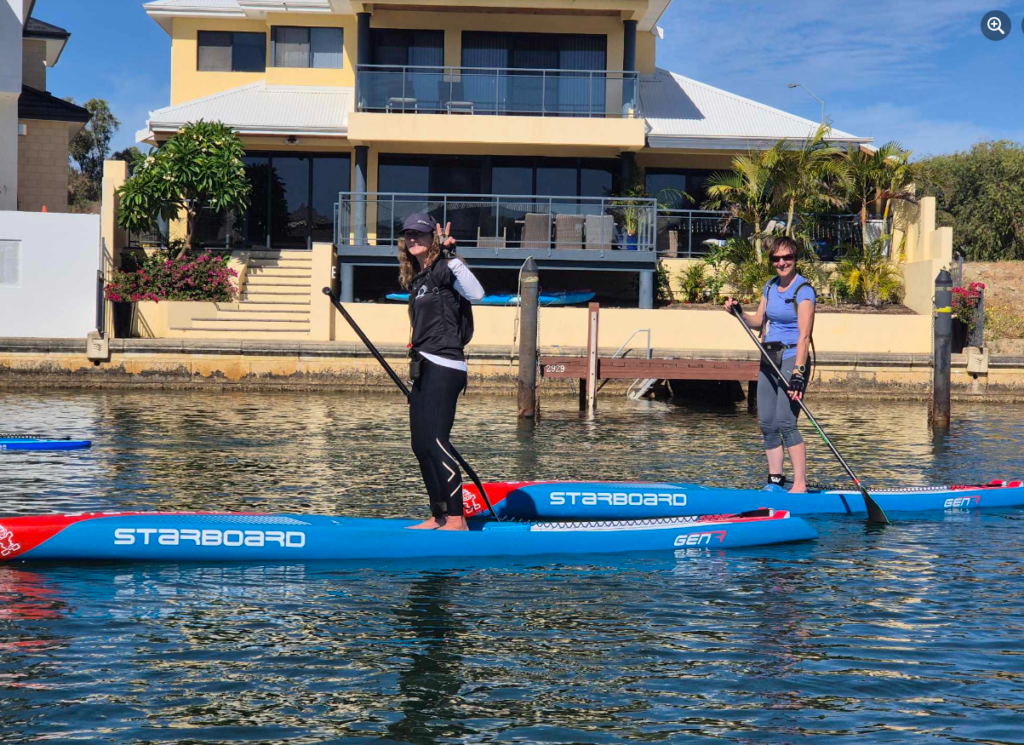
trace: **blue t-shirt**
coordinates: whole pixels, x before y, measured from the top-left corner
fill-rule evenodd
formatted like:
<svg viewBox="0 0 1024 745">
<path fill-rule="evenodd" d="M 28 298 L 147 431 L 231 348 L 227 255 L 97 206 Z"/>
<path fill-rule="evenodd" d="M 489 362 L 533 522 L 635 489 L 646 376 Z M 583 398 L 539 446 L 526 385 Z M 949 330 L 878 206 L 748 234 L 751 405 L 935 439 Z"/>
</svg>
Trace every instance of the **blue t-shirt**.
<svg viewBox="0 0 1024 745">
<path fill-rule="evenodd" d="M 814 290 L 801 275 L 796 274 L 787 288 L 780 292 L 776 278 L 770 281 L 764 287 L 764 295 L 767 299 L 766 308 L 766 315 L 769 322 L 768 331 L 765 338 L 765 342 L 778 342 L 795 345 L 799 339 L 799 330 L 797 314 L 797 303 L 808 300 L 813 303 L 817 300 Z M 795 347 L 784 351 L 783 359 L 794 357 L 797 352 Z M 798 298 L 792 302 L 799 286 Z"/>
</svg>

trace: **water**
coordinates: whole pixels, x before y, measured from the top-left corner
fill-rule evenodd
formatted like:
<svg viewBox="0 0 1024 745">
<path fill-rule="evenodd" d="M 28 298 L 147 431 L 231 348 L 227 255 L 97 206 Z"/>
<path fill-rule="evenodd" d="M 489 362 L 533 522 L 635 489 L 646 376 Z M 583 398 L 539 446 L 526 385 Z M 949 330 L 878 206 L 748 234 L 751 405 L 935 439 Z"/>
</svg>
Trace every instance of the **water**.
<svg viewBox="0 0 1024 745">
<path fill-rule="evenodd" d="M 896 525 L 879 531 L 846 516 L 812 518 L 822 537 L 815 543 L 718 553 L 378 564 L 0 566 L 0 742 L 38 741 L 457 743 L 788 742 L 857 737 L 859 742 L 1024 742 L 1024 510 L 979 514 L 895 515 Z M 164 392 L 0 392 L 0 430 L 41 431 L 94 439 L 91 451 L 0 454 L 0 514 L 134 508 L 301 511 L 369 516 L 424 516 L 427 506 L 408 445 L 404 403 L 396 396 Z M 543 422 L 534 433 L 516 429 L 513 399 L 470 397 L 461 400 L 456 443 L 484 478 L 576 478 L 686 480 L 720 485 L 757 484 L 765 472 L 756 423 L 742 410 L 603 399 L 597 420 L 581 420 L 571 399 L 543 400 Z M 956 406 L 952 432 L 934 438 L 920 404 L 817 402 L 813 407 L 855 469 L 872 485 L 961 482 L 1024 475 L 1024 406 Z M 842 473 L 805 425 L 812 478 L 840 482 Z"/>
</svg>

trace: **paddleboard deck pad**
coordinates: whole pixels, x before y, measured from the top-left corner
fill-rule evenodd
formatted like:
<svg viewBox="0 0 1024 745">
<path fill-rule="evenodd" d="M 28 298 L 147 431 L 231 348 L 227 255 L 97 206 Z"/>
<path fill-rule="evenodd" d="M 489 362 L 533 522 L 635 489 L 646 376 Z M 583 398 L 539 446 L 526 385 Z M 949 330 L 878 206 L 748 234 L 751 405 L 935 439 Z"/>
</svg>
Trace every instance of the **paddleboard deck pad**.
<svg viewBox="0 0 1024 745">
<path fill-rule="evenodd" d="M 858 491 L 842 489 L 811 491 L 805 494 L 790 494 L 783 489 L 765 490 L 717 488 L 691 484 L 612 482 L 492 482 L 483 486 L 498 516 L 531 520 L 560 519 L 611 520 L 745 512 L 767 505 L 795 514 L 843 514 L 866 513 L 864 499 Z M 1024 506 L 1024 481 L 995 480 L 983 485 L 961 485 L 870 490 L 870 494 L 884 512 L 944 510 L 966 510 Z M 466 514 L 470 516 L 490 514 L 474 485 L 463 485 Z"/>
<path fill-rule="evenodd" d="M 41 435 L 0 434 L 0 451 L 9 450 L 66 450 L 87 448 L 91 446 L 91 440 L 75 440 L 68 438 L 51 438 Z"/>
<path fill-rule="evenodd" d="M 469 531 L 407 530 L 416 520 L 374 519 L 294 514 L 172 513 L 91 513 L 0 518 L 0 561 L 68 561 L 91 560 L 134 561 L 277 561 L 403 559 L 426 557 L 517 556 L 559 554 L 590 554 L 691 549 L 714 550 L 811 540 L 818 534 L 808 523 L 783 511 L 764 510 L 748 516 L 724 515 L 617 521 L 506 522 L 471 520 Z"/>
</svg>

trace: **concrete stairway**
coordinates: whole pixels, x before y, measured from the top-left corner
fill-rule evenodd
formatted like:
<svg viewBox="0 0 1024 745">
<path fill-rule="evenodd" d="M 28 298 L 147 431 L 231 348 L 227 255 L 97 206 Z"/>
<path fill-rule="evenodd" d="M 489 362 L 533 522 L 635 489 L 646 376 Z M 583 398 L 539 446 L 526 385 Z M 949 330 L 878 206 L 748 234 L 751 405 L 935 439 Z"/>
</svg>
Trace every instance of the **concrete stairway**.
<svg viewBox="0 0 1024 745">
<path fill-rule="evenodd" d="M 258 340 L 289 339 L 301 340 L 310 333 L 310 303 L 312 276 L 312 252 L 298 250 L 294 251 L 253 251 L 250 256 L 242 291 L 237 302 L 216 303 L 216 314 L 193 318 L 189 327 L 183 329 L 187 338 L 241 338 Z"/>
</svg>

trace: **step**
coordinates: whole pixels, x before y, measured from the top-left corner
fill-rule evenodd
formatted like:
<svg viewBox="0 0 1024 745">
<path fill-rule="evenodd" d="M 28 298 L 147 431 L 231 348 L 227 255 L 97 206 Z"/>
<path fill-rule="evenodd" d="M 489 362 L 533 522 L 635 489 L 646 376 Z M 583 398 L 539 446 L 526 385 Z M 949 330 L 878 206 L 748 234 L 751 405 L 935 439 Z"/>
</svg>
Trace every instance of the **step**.
<svg viewBox="0 0 1024 745">
<path fill-rule="evenodd" d="M 310 310 L 276 311 L 253 311 L 242 309 L 238 310 L 220 310 L 214 318 L 218 320 L 243 321 L 281 321 L 300 320 L 308 323 L 310 315 Z"/>
<path fill-rule="evenodd" d="M 191 339 L 276 341 L 289 341 L 302 340 L 308 338 L 309 328 L 284 331 L 278 329 L 208 330 L 202 329 L 180 328 L 176 331 L 184 332 L 184 338 Z"/>
<path fill-rule="evenodd" d="M 311 260 L 311 252 L 307 250 L 253 250 L 249 252 L 250 260 L 267 260 L 288 259 Z"/>
<path fill-rule="evenodd" d="M 249 263 L 249 267 L 265 268 L 266 267 L 302 267 L 309 268 L 312 263 L 312 258 L 283 258 L 279 259 L 250 259 Z"/>
<path fill-rule="evenodd" d="M 247 273 L 248 281 L 259 278 L 311 279 L 312 275 L 308 269 L 299 269 L 276 268 L 272 269 L 263 269 L 251 270 Z"/>
<path fill-rule="evenodd" d="M 257 277 L 251 276 L 247 278 L 246 287 L 255 286 L 262 288 L 269 287 L 298 287 L 308 289 L 312 286 L 309 278 L 293 277 Z"/>
<path fill-rule="evenodd" d="M 298 303 L 309 300 L 310 295 L 307 288 L 306 292 L 284 290 L 272 288 L 267 290 L 245 291 L 240 299 L 241 303 L 258 302 L 269 302 L 273 301 L 287 303 Z"/>
<path fill-rule="evenodd" d="M 281 324 L 308 324 L 310 319 L 301 317 L 295 317 L 278 319 L 274 319 L 258 317 L 253 319 L 234 317 L 227 318 L 221 317 L 203 317 L 199 318 L 193 318 L 191 322 L 194 329 L 197 324 L 214 324 L 216 325 L 237 324 L 267 323 L 276 325 Z"/>
<path fill-rule="evenodd" d="M 283 266 L 275 264 L 276 265 L 260 266 L 254 267 L 250 265 L 248 272 L 263 275 L 273 275 L 279 273 L 287 275 L 292 275 L 300 273 L 311 275 L 311 267 L 307 265 L 292 266 L 288 265 Z"/>
<path fill-rule="evenodd" d="M 309 313 L 311 307 L 309 300 L 303 301 L 244 301 L 240 303 L 220 303 L 214 304 L 218 311 L 290 312 L 292 311 Z"/>
</svg>

